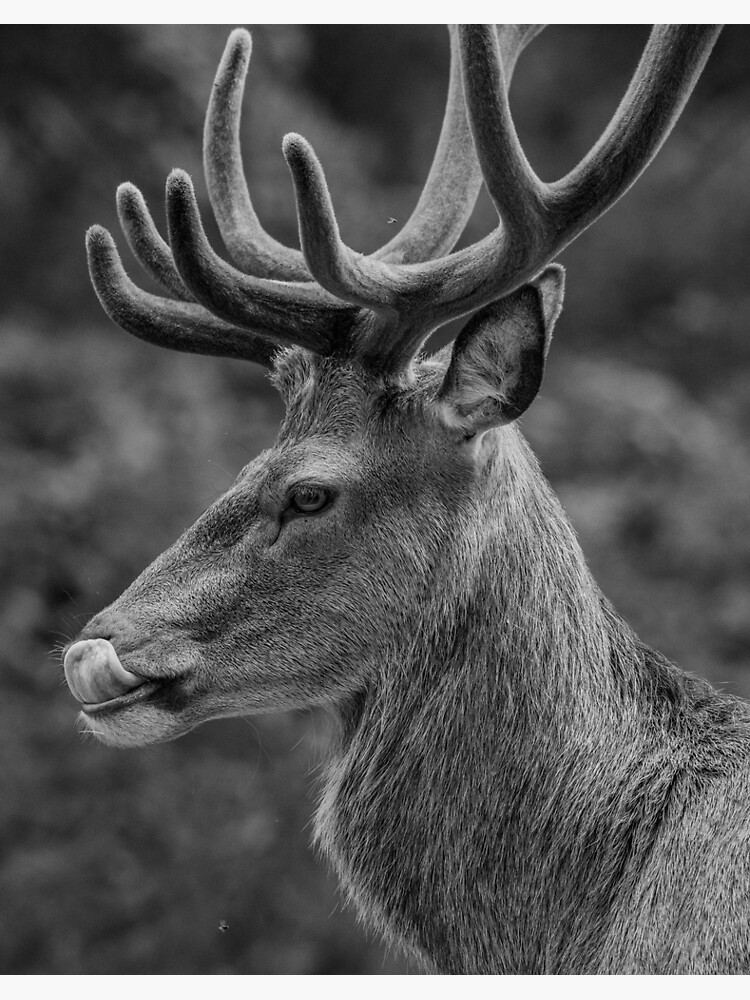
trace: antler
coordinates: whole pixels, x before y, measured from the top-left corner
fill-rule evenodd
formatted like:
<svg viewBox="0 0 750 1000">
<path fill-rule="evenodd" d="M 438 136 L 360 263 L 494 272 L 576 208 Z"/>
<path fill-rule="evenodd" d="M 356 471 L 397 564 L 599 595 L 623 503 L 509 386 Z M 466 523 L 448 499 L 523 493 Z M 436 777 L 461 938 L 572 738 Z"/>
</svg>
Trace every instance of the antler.
<svg viewBox="0 0 750 1000">
<path fill-rule="evenodd" d="M 432 329 L 505 295 L 533 277 L 625 192 L 652 159 L 676 121 L 709 55 L 721 26 L 655 26 L 626 95 L 598 143 L 565 178 L 549 184 L 538 179 L 518 142 L 506 93 L 518 54 L 543 26 L 466 26 L 451 30 L 451 74 L 445 118 L 431 171 L 414 213 L 397 236 L 372 256 L 359 255 L 342 242 L 323 171 L 311 147 L 299 136 L 287 135 L 283 148 L 295 184 L 302 252 L 281 245 L 262 229 L 246 188 L 239 144 L 240 106 L 250 54 L 250 36 L 239 28 L 232 33 L 218 71 L 206 120 L 204 160 L 209 192 L 222 236 L 239 270 L 216 256 L 204 233 L 190 179 L 174 170 L 166 186 L 170 246 L 161 239 L 139 192 L 131 185 L 122 185 L 117 195 L 121 222 L 134 254 L 170 295 L 170 299 L 142 293 L 126 277 L 109 234 L 95 226 L 89 233 L 90 275 L 104 307 L 120 326 L 139 336 L 175 349 L 242 357 L 270 365 L 275 344 L 296 344 L 321 354 L 356 354 L 362 362 L 386 374 L 404 369 Z M 471 213 L 483 178 L 501 220 L 495 230 L 472 247 L 450 254 Z"/>
<path fill-rule="evenodd" d="M 297 185 L 302 247 L 314 275 L 321 285 L 345 300 L 399 317 L 359 349 L 367 363 L 393 371 L 404 368 L 429 333 L 443 323 L 504 296 L 530 279 L 623 195 L 652 159 L 675 124 L 720 31 L 720 26 L 656 25 L 625 96 L 603 135 L 584 159 L 562 180 L 546 184 L 535 175 L 520 146 L 508 105 L 502 50 L 492 26 L 462 26 L 459 30 L 463 78 L 472 131 L 485 182 L 501 219 L 496 230 L 482 241 L 452 255 L 409 266 L 397 266 L 355 254 L 339 240 L 319 164 L 307 146 L 297 142 L 290 165 Z M 325 253 L 319 252 L 320 233 L 328 245 Z"/>
<path fill-rule="evenodd" d="M 169 295 L 168 299 L 140 291 L 127 277 L 109 232 L 94 226 L 87 237 L 90 274 L 101 303 L 113 320 L 138 337 L 175 349 L 248 358 L 268 365 L 278 344 L 298 344 L 323 355 L 353 350 L 356 328 L 371 326 L 355 298 L 337 294 L 338 281 L 316 284 L 303 254 L 280 243 L 263 230 L 250 198 L 243 171 L 239 137 L 241 103 L 251 51 L 251 38 L 244 29 L 232 31 L 215 79 L 204 128 L 204 167 L 211 201 L 222 237 L 239 270 L 221 259 L 208 245 L 189 178 L 178 170 L 171 174 L 166 187 L 170 245 L 162 239 L 140 192 L 131 183 L 119 186 L 117 198 L 121 225 L 134 256 Z M 384 247 L 370 258 L 376 271 L 380 260 L 407 263 L 423 261 L 452 249 L 471 213 L 482 181 L 466 112 L 456 30 L 451 27 L 451 75 L 445 116 L 433 164 L 419 203 L 404 228 Z M 328 257 L 340 238 L 324 180 L 315 197 L 327 199 L 327 217 L 332 223 L 335 235 L 324 230 L 312 236 L 315 276 L 329 266 Z M 542 26 L 504 26 L 499 32 L 509 77 L 520 51 Z M 289 135 L 284 147 L 299 187 L 301 166 L 296 148 L 305 141 Z M 320 217 L 311 206 L 311 217 Z M 323 289 L 333 286 L 333 295 Z"/>
</svg>

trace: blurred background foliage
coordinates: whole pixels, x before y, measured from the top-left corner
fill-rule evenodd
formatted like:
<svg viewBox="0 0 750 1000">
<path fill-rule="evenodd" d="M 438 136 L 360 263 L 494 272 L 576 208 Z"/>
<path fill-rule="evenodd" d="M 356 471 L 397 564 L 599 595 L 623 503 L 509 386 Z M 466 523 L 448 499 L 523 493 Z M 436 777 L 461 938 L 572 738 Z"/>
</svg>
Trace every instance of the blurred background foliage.
<svg viewBox="0 0 750 1000">
<path fill-rule="evenodd" d="M 89 286 L 83 251 L 83 230 L 95 220 L 117 230 L 113 191 L 123 179 L 138 183 L 152 207 L 161 204 L 164 177 L 173 165 L 188 168 L 204 198 L 200 165 L 202 116 L 228 27 L 216 26 L 5 27 L 0 35 L 0 521 L 0 816 L 0 972 L 68 974 L 205 973 L 395 974 L 406 967 L 363 933 L 308 846 L 317 766 L 326 737 L 326 717 L 308 712 L 210 723 L 174 745 L 115 752 L 81 738 L 53 648 L 73 636 L 88 616 L 109 602 L 230 483 L 241 466 L 274 439 L 281 410 L 263 372 L 250 365 L 162 352 L 123 334 L 103 315 Z M 545 387 L 523 425 L 572 518 L 600 586 L 646 641 L 727 690 L 750 696 L 750 451 L 750 29 L 728 27 L 675 131 L 636 188 L 561 257 L 568 269 L 568 303 L 557 329 Z M 275 237 L 297 243 L 292 186 L 279 149 L 283 133 L 296 129 L 313 142 L 327 172 L 345 240 L 364 252 L 386 242 L 411 210 L 429 166 L 441 120 L 448 65 L 446 34 L 440 26 L 261 26 L 256 29 L 244 129 L 246 166 L 256 207 Z M 519 131 L 532 163 L 546 180 L 563 174 L 592 144 L 621 97 L 648 32 L 639 26 L 557 26 L 537 39 L 519 63 L 512 95 Z M 475 240 L 493 225 L 491 206 L 483 196 L 465 238 Z"/>
</svg>

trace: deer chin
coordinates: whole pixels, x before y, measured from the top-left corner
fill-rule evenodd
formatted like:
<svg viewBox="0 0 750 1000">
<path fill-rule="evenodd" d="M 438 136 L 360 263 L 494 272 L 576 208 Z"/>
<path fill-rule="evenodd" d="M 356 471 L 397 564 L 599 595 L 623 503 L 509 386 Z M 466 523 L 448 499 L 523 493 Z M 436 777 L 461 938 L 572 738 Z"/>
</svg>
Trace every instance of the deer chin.
<svg viewBox="0 0 750 1000">
<path fill-rule="evenodd" d="M 137 700 L 117 699 L 120 703 L 109 710 L 107 702 L 92 711 L 90 706 L 84 706 L 78 718 L 79 729 L 84 732 L 94 736 L 108 746 L 119 748 L 136 748 L 151 744 L 171 741 L 185 734 L 202 722 L 203 718 L 181 712 L 174 712 L 162 704 L 161 685 L 154 685 L 151 701 L 148 694 Z"/>
</svg>

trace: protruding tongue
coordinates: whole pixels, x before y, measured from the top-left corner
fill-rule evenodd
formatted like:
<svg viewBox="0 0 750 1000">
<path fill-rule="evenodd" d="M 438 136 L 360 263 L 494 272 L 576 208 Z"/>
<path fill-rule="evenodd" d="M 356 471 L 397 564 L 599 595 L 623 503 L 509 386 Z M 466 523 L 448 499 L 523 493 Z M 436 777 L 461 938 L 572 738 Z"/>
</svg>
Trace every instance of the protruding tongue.
<svg viewBox="0 0 750 1000">
<path fill-rule="evenodd" d="M 66 679 L 71 692 L 79 702 L 94 704 L 104 702 L 119 696 L 145 683 L 145 679 L 130 672 L 123 667 L 112 644 L 106 639 L 99 638 L 80 641 L 71 646 L 65 657 L 64 668 Z"/>
</svg>

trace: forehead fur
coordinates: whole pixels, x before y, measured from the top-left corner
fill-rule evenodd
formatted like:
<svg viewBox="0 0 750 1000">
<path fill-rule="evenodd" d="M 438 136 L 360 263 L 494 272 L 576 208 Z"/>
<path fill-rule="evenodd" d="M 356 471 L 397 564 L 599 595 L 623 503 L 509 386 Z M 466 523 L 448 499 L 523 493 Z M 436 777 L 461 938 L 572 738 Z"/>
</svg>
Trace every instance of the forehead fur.
<svg viewBox="0 0 750 1000">
<path fill-rule="evenodd" d="M 445 369 L 442 359 L 436 364 L 437 358 L 415 363 L 408 376 L 397 385 L 393 385 L 355 363 L 317 356 L 301 348 L 282 350 L 277 356 L 271 378 L 285 402 L 286 414 L 282 428 L 282 436 L 306 437 L 316 433 L 348 438 L 375 416 L 387 422 L 405 416 L 416 418 L 424 413 L 433 401 Z"/>
</svg>

